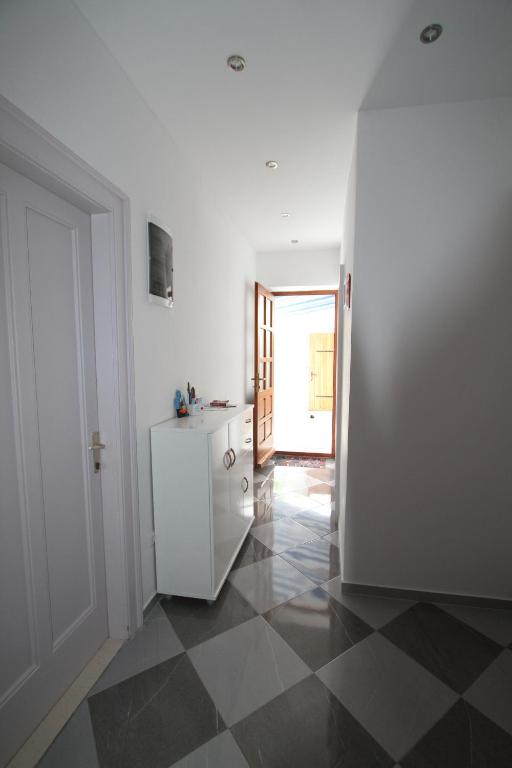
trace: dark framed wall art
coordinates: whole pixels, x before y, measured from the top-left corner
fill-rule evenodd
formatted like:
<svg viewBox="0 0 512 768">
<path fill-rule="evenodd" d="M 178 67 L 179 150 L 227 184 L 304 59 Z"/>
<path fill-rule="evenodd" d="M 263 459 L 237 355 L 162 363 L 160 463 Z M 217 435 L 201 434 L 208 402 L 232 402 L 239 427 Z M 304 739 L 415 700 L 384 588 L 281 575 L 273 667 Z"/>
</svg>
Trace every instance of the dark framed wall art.
<svg viewBox="0 0 512 768">
<path fill-rule="evenodd" d="M 174 299 L 173 274 L 173 238 L 168 228 L 159 220 L 152 216 L 147 219 L 148 280 L 149 301 L 168 308 L 172 308 Z"/>
</svg>

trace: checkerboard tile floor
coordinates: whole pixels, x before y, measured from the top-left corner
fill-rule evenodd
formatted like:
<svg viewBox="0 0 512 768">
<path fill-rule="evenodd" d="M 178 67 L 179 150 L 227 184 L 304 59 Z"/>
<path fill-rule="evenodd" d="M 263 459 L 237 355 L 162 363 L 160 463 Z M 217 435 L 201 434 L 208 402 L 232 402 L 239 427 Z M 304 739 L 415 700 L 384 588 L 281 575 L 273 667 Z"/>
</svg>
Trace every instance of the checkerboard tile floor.
<svg viewBox="0 0 512 768">
<path fill-rule="evenodd" d="M 434 604 L 342 594 L 338 543 L 333 498 L 333 465 L 320 470 L 276 465 L 256 475 L 255 524 L 215 605 L 179 598 L 158 602 L 135 637 L 125 644 L 39 764 L 39 768 L 285 768 L 512 768 L 512 612 L 457 605 Z"/>
</svg>

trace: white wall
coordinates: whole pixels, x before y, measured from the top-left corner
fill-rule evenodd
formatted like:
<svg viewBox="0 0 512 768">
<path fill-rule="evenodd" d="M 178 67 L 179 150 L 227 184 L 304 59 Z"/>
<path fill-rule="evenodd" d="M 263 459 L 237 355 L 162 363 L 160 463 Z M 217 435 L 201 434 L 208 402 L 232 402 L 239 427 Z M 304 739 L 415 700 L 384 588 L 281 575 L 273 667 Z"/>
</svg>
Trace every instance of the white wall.
<svg viewBox="0 0 512 768">
<path fill-rule="evenodd" d="M 354 261 L 357 164 L 357 141 L 354 148 L 348 182 L 343 224 L 343 235 L 341 253 L 342 265 L 340 279 L 340 292 L 338 308 L 338 321 L 337 424 L 336 472 L 338 480 L 336 487 L 336 504 L 338 512 L 338 524 L 340 536 L 344 538 L 345 526 L 347 483 L 349 418 L 351 354 L 352 310 L 344 307 L 344 282 L 346 274 L 350 274 L 353 281 Z M 344 570 L 344 557 L 341 561 L 342 575 Z M 343 542 L 340 542 L 340 551 L 343 552 Z"/>
<path fill-rule="evenodd" d="M 269 252 L 257 252 L 256 257 L 256 273 L 258 282 L 270 289 L 303 288 L 312 287 L 338 288 L 340 255 L 339 247 L 313 251 L 298 250 Z"/>
<path fill-rule="evenodd" d="M 250 396 L 250 373 L 252 354 L 252 288 L 255 277 L 253 250 L 215 205 L 215 195 L 203 188 L 169 136 L 75 6 L 67 0 L 5 0 L 0 5 L 0 92 L 127 194 L 131 204 L 131 240 L 139 478 L 144 596 L 146 601 L 155 589 L 149 443 L 148 426 L 171 416 L 174 390 L 191 380 L 200 396 L 228 398 L 239 402 Z M 146 302 L 145 216 L 150 211 L 169 224 L 175 239 L 175 308 L 171 311 Z"/>
<path fill-rule="evenodd" d="M 357 163 L 357 192 L 352 323 L 352 349 L 345 561 L 345 580 L 357 583 L 512 598 L 510 563 L 512 478 L 512 299 L 512 100 L 505 99 L 367 112 L 359 115 Z"/>
</svg>

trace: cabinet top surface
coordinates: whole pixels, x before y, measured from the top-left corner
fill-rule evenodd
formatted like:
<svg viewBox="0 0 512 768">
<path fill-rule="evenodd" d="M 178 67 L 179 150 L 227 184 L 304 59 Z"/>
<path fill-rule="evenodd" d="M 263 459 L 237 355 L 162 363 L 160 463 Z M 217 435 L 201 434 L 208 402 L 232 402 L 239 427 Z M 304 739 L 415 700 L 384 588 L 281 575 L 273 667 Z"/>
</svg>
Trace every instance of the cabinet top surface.
<svg viewBox="0 0 512 768">
<path fill-rule="evenodd" d="M 151 432 L 173 430 L 178 430 L 193 431 L 207 434 L 212 433 L 239 416 L 245 412 L 250 411 L 252 416 L 253 404 L 245 404 L 238 406 L 229 408 L 212 410 L 206 410 L 202 413 L 198 415 L 181 418 L 175 418 L 164 421 L 151 427 Z"/>
</svg>

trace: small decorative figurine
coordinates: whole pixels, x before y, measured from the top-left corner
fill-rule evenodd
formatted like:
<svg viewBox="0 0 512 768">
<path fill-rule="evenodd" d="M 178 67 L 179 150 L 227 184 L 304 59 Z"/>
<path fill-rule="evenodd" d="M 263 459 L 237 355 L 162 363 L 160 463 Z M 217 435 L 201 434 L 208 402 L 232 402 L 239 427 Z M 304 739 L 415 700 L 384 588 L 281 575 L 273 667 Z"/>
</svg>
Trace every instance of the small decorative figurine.
<svg viewBox="0 0 512 768">
<path fill-rule="evenodd" d="M 184 398 L 180 390 L 176 390 L 176 396 L 175 394 L 174 404 L 176 412 L 177 418 L 181 418 L 184 417 L 189 416 L 188 409 Z"/>
</svg>

